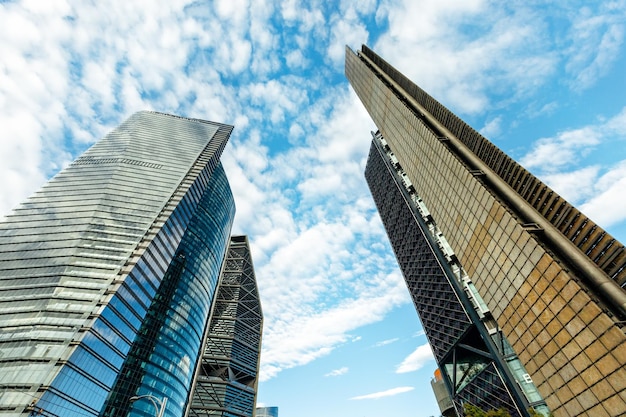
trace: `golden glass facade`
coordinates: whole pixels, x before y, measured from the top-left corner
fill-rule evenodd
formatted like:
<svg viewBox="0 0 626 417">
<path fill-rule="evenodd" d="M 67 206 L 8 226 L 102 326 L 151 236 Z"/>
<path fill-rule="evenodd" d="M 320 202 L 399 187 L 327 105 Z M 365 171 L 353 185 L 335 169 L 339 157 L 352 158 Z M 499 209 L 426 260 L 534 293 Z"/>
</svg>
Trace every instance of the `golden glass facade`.
<svg viewBox="0 0 626 417">
<path fill-rule="evenodd" d="M 626 414 L 626 340 L 624 329 L 626 292 L 620 287 L 626 283 L 626 256 L 623 246 L 555 193 L 370 50 L 365 46 L 358 54 L 347 49 L 346 60 L 347 77 L 456 254 L 555 416 L 585 415 L 596 416 L 613 416 Z"/>
</svg>

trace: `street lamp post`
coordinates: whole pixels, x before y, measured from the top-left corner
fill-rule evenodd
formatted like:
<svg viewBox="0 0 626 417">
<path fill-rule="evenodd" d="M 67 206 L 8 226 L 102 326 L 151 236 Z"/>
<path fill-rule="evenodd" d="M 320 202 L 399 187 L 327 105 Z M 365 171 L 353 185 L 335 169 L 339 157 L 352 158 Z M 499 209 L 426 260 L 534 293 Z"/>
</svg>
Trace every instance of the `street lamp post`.
<svg viewBox="0 0 626 417">
<path fill-rule="evenodd" d="M 163 397 L 162 400 L 152 395 L 146 394 L 147 395 L 134 396 L 129 399 L 130 402 L 134 402 L 141 399 L 145 398 L 151 401 L 155 408 L 156 413 L 155 416 L 158 417 L 163 417 L 167 401 L 167 397 Z"/>
</svg>

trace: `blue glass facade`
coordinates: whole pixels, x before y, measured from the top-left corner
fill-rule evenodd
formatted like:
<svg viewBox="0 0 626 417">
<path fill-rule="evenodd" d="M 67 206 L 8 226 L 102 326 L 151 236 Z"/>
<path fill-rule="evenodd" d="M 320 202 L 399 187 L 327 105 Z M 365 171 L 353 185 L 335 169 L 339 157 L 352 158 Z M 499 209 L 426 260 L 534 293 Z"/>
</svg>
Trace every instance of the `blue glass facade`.
<svg viewBox="0 0 626 417">
<path fill-rule="evenodd" d="M 234 214 L 234 201 L 221 165 L 214 173 L 176 253 L 168 267 L 165 277 L 141 327 L 135 344 L 131 349 L 128 358 L 116 383 L 102 415 L 107 416 L 127 415 L 134 416 L 154 416 L 153 405 L 148 401 L 129 402 L 130 396 L 153 395 L 159 398 L 168 397 L 165 416 L 181 416 L 186 405 L 201 346 L 203 335 L 228 242 Z M 179 207 L 181 212 L 185 209 L 184 200 Z M 178 216 L 178 208 L 171 217 Z"/>
<path fill-rule="evenodd" d="M 12 323 L 14 338 L 0 340 L 0 353 L 8 353 L 11 360 L 0 363 L 0 372 L 4 370 L 0 388 L 0 416 L 41 416 L 155 415 L 151 401 L 129 402 L 130 396 L 147 394 L 168 398 L 165 416 L 181 416 L 185 407 L 215 289 L 228 242 L 235 209 L 232 194 L 219 157 L 233 127 L 209 122 L 141 111 L 93 147 L 22 206 L 7 223 L 0 225 L 0 249 L 23 250 L 7 260 L 7 252 L 0 253 L 0 312 L 0 328 Z M 26 295 L 21 303 L 8 304 L 3 296 L 20 284 Z M 40 302 L 33 302 L 33 283 L 47 282 L 49 289 Z M 28 312 L 40 307 L 37 315 Z M 18 261 L 20 256 L 34 261 Z"/>
</svg>

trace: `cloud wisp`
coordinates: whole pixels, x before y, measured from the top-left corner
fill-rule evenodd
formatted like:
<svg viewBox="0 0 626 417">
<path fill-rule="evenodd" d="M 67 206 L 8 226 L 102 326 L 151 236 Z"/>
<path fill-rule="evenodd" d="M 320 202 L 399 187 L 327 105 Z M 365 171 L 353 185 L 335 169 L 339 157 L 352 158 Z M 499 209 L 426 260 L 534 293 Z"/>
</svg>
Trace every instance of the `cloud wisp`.
<svg viewBox="0 0 626 417">
<path fill-rule="evenodd" d="M 400 340 L 399 338 L 391 338 L 393 339 L 389 339 L 378 342 L 375 345 L 374 343 L 374 347 L 380 347 L 392 344 Z"/>
<path fill-rule="evenodd" d="M 352 397 L 350 400 L 365 400 L 374 399 L 374 400 L 382 398 L 394 396 L 408 392 L 413 391 L 415 387 L 407 386 L 399 387 L 364 395 Z"/>
<path fill-rule="evenodd" d="M 340 376 L 346 374 L 349 370 L 349 368 L 347 367 L 341 367 L 341 368 L 333 370 L 330 372 L 324 375 L 326 377 L 333 377 Z"/>
</svg>

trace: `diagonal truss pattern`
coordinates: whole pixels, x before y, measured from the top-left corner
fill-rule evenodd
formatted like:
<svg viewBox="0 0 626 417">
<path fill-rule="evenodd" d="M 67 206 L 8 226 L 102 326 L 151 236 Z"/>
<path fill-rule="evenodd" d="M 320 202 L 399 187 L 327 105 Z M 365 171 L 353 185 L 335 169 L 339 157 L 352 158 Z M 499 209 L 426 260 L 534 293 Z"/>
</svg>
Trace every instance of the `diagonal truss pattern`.
<svg viewBox="0 0 626 417">
<path fill-rule="evenodd" d="M 260 354 L 263 316 L 247 236 L 233 236 L 225 259 L 214 305 L 204 342 L 203 353 L 197 370 L 193 392 L 187 414 L 194 417 L 209 416 L 252 417 L 255 406 L 258 370 Z"/>
</svg>

